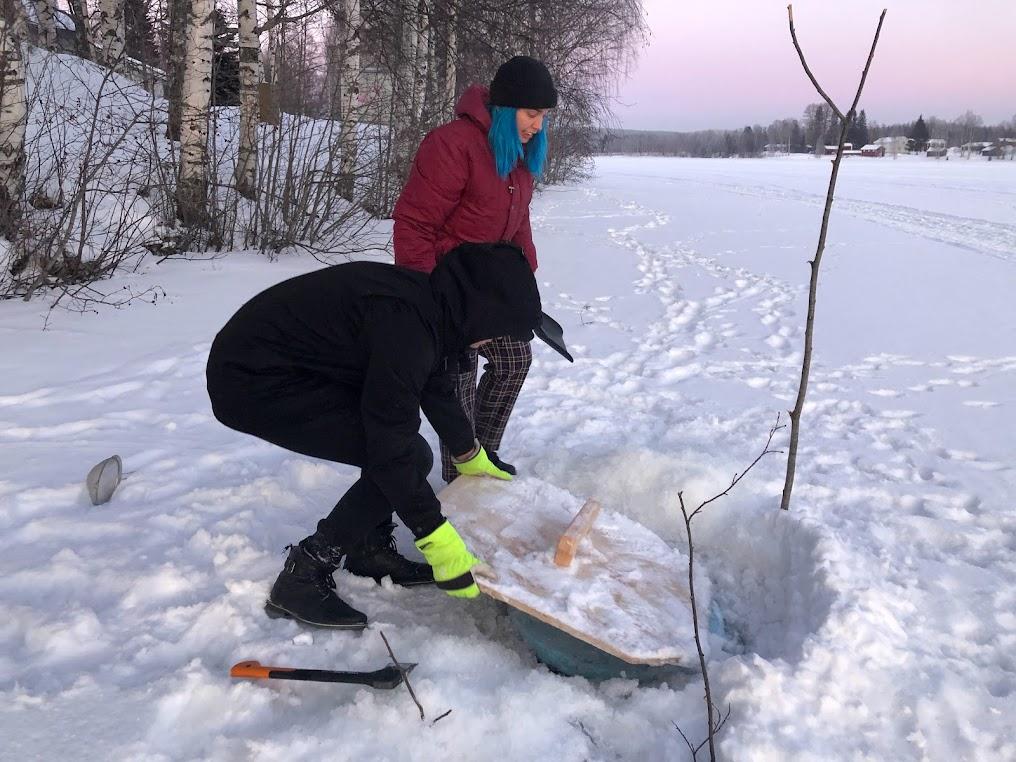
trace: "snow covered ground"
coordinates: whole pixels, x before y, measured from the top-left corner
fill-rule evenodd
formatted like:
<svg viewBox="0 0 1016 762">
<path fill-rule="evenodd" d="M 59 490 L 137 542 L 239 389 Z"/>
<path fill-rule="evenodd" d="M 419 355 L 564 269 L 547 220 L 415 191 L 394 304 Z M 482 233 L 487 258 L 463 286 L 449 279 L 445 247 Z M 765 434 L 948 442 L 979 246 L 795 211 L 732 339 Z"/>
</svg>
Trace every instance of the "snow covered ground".
<svg viewBox="0 0 1016 762">
<path fill-rule="evenodd" d="M 53 312 L 44 331 L 45 302 L 0 304 L 0 759 L 260 759 L 686 759 L 674 722 L 696 740 L 705 730 L 699 678 L 648 687 L 620 679 L 599 685 L 554 675 L 535 662 L 494 601 L 458 602 L 433 589 L 409 591 L 337 574 L 340 591 L 373 619 L 364 633 L 312 632 L 263 615 L 261 605 L 288 543 L 305 535 L 354 478 L 353 470 L 295 456 L 221 427 L 209 414 L 202 369 L 211 338 L 232 311 L 257 290 L 318 263 L 237 253 L 209 261 L 154 263 L 109 285 L 164 289 L 165 299 L 97 313 Z M 732 494 L 697 518 L 698 546 L 735 641 L 712 645 L 713 691 L 732 712 L 719 749 L 727 760 L 1001 760 L 1016 756 L 1016 306 L 1016 162 L 901 160 L 848 160 L 843 170 L 821 282 L 815 360 L 792 511 L 778 511 L 784 457 L 769 456 Z M 592 494 L 678 545 L 683 541 L 676 491 L 691 501 L 719 492 L 758 453 L 778 412 L 791 406 L 798 374 L 809 260 L 816 240 L 829 163 L 815 159 L 679 160 L 600 158 L 595 179 L 581 187 L 548 189 L 534 204 L 544 305 L 564 324 L 576 364 L 541 348 L 502 450 L 518 467 L 579 495 Z M 403 661 L 419 662 L 412 681 L 429 719 L 422 723 L 406 691 L 374 692 L 349 686 L 231 681 L 227 668 L 241 659 L 324 668 L 374 669 L 388 661 L 380 629 Z M 91 507 L 82 483 L 89 466 L 116 451 L 130 473 L 109 505 Z"/>
</svg>

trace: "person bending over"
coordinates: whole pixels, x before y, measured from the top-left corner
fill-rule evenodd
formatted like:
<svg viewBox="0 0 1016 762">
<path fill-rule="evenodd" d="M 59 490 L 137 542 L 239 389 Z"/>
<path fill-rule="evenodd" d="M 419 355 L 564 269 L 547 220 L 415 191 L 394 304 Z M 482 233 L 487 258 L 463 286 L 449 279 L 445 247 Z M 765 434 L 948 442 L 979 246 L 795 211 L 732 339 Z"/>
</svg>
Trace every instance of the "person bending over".
<svg viewBox="0 0 1016 762">
<path fill-rule="evenodd" d="M 350 573 L 411 585 L 434 583 L 456 598 L 479 595 L 471 570 L 477 562 L 447 518 L 427 479 L 433 460 L 431 449 L 419 432 L 422 412 L 454 454 L 456 473 L 512 478 L 490 461 L 455 397 L 446 361 L 497 336 L 527 343 L 545 320 L 533 271 L 520 248 L 507 244 L 465 244 L 448 253 L 429 275 L 384 263 L 356 262 L 329 267 L 281 282 L 256 296 L 240 308 L 214 338 L 207 365 L 207 387 L 215 417 L 225 425 L 301 454 L 360 467 L 360 476 L 311 534 L 292 546 L 265 605 L 269 615 L 290 617 L 318 626 L 357 629 L 366 627 L 367 617 L 344 602 L 336 592 L 333 573 L 342 563 Z M 393 538 L 393 512 L 409 527 L 428 564 L 411 562 L 397 552 Z"/>
</svg>

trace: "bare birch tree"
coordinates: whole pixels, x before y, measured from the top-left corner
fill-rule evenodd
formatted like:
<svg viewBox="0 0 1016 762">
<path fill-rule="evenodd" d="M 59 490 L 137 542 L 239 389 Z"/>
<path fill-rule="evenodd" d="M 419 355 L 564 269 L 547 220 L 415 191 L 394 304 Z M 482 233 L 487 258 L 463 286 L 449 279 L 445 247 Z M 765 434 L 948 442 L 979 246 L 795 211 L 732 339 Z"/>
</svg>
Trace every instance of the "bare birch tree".
<svg viewBox="0 0 1016 762">
<path fill-rule="evenodd" d="M 18 23 L 21 8 L 14 5 L 20 0 L 2 0 L 0 18 L 0 232 L 9 239 L 13 239 L 20 219 L 20 201 L 24 183 L 25 152 L 24 147 L 28 112 L 25 85 L 25 64 L 23 54 L 23 25 Z"/>
<path fill-rule="evenodd" d="M 453 112 L 457 90 L 458 30 L 458 10 L 454 3 L 449 3 L 447 7 L 447 16 L 445 20 L 445 63 L 443 73 L 443 101 L 447 108 Z M 455 116 L 452 112 L 446 116 Z"/>
<path fill-rule="evenodd" d="M 181 133 L 180 166 L 176 192 L 178 218 L 187 226 L 200 225 L 207 221 L 207 198 L 209 165 L 207 140 L 209 105 L 211 97 L 213 45 L 212 44 L 214 0 L 192 0 L 186 40 L 186 63 L 182 85 Z"/>
<path fill-rule="evenodd" d="M 401 0 L 401 33 L 397 90 L 399 91 L 398 110 L 401 126 L 407 130 L 417 114 L 417 102 L 419 65 L 418 54 L 421 41 L 420 0 Z"/>
<path fill-rule="evenodd" d="M 102 60 L 111 68 L 121 67 L 126 45 L 126 35 L 124 5 L 124 0 L 100 0 L 100 48 L 102 52 Z"/>
<path fill-rule="evenodd" d="M 393 137 L 389 146 L 388 177 L 388 192 L 384 193 L 379 211 L 386 216 L 395 199 L 394 196 L 407 178 L 412 155 L 418 142 L 417 125 L 419 114 L 417 103 L 418 52 L 421 40 L 419 15 L 420 3 L 416 0 L 399 0 L 399 8 L 394 68 L 395 80 L 392 84 L 389 113 L 390 133 Z"/>
<path fill-rule="evenodd" d="M 340 195 L 347 200 L 353 201 L 357 160 L 357 127 L 360 110 L 358 101 L 359 89 L 358 82 L 360 74 L 360 31 L 362 23 L 359 0 L 343 0 L 341 19 L 338 30 L 340 36 L 339 57 L 339 78 L 340 118 L 341 122 L 339 140 L 341 153 L 340 166 Z"/>
<path fill-rule="evenodd" d="M 235 182 L 238 193 L 249 199 L 257 198 L 257 155 L 258 151 L 257 136 L 259 121 L 259 90 L 262 80 L 262 73 L 260 53 L 260 34 L 258 28 L 256 0 L 238 0 L 237 7 L 239 28 L 240 94 L 240 113 L 238 155 L 235 171 Z"/>
<path fill-rule="evenodd" d="M 56 34 L 55 13 L 53 0 L 34 0 L 34 5 L 40 37 L 43 44 L 47 49 L 52 50 L 56 49 Z"/>
<path fill-rule="evenodd" d="M 182 98 L 184 73 L 186 68 L 188 31 L 190 23 L 191 0 L 168 0 L 168 17 L 169 33 L 163 54 L 166 77 L 165 93 L 168 104 L 167 136 L 170 140 L 179 141 L 181 136 Z"/>
<path fill-rule="evenodd" d="M 543 178 L 543 182 L 556 183 L 581 177 L 588 170 L 588 160 L 595 147 L 597 128 L 611 121 L 610 106 L 618 86 L 634 61 L 636 53 L 646 39 L 647 27 L 641 0 L 515 0 L 511 2 L 492 0 L 469 0 L 457 4 L 456 77 L 458 82 L 489 82 L 497 66 L 512 55 L 525 52 L 542 60 L 551 71 L 561 97 L 548 122 L 551 147 Z"/>
<path fill-rule="evenodd" d="M 430 73 L 433 62 L 433 54 L 430 18 L 430 7 L 427 0 L 418 0 L 414 21 L 415 25 L 415 43 L 413 67 L 413 78 L 414 82 L 412 104 L 412 118 L 414 123 L 418 123 L 423 114 L 427 89 L 430 78 Z"/>
</svg>

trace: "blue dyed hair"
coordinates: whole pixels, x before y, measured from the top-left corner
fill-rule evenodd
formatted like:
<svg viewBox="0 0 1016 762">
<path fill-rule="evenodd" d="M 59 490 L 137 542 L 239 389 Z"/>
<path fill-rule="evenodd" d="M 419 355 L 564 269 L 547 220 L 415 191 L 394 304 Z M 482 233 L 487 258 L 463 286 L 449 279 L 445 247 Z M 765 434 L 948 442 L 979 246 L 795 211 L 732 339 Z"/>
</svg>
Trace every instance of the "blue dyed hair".
<svg viewBox="0 0 1016 762">
<path fill-rule="evenodd" d="M 538 132 L 524 146 L 519 135 L 516 119 L 517 108 L 501 106 L 491 106 L 492 124 L 488 134 L 488 139 L 494 155 L 497 171 L 500 177 L 506 178 L 519 160 L 523 159 L 531 173 L 538 178 L 542 175 L 547 153 L 548 144 L 545 127 Z"/>
</svg>

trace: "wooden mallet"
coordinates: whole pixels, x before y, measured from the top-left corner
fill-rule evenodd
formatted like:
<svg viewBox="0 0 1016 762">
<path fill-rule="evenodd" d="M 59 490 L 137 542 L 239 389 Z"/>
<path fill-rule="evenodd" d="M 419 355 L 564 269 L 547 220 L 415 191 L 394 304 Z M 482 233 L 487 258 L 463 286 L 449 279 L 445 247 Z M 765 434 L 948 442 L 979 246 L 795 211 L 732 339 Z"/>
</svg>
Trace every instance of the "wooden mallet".
<svg viewBox="0 0 1016 762">
<path fill-rule="evenodd" d="M 557 543 L 554 559 L 555 565 L 568 568 L 574 559 L 580 543 L 589 533 L 600 511 L 600 503 L 594 499 L 588 499 L 573 519 Z"/>
</svg>

